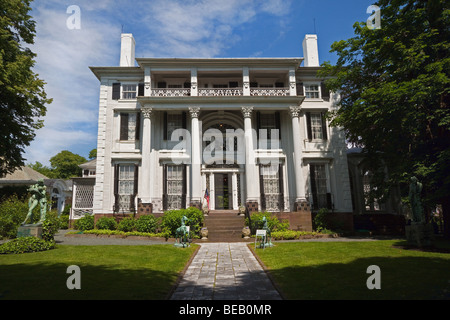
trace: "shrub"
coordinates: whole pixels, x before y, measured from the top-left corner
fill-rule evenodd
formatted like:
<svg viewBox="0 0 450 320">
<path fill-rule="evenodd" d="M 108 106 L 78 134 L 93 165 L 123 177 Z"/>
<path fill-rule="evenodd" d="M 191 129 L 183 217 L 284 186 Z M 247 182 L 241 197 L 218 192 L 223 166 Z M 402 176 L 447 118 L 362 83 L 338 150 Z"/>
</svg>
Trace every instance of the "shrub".
<svg viewBox="0 0 450 320">
<path fill-rule="evenodd" d="M 324 208 L 320 209 L 319 210 L 315 216 L 314 219 L 315 230 L 319 232 L 328 228 L 327 222 L 326 221 L 326 217 L 328 214 L 328 209 Z"/>
<path fill-rule="evenodd" d="M 151 233 L 155 233 L 157 226 L 157 219 L 152 215 L 144 215 L 140 217 L 139 217 L 136 222 L 136 231 L 140 232 Z"/>
<path fill-rule="evenodd" d="M 132 217 L 128 217 L 123 219 L 119 222 L 117 230 L 125 232 L 130 232 L 134 230 L 136 224 L 136 220 Z"/>
<path fill-rule="evenodd" d="M 77 230 L 83 231 L 90 230 L 94 229 L 94 216 L 92 215 L 88 215 L 88 214 L 83 217 L 77 220 L 75 220 L 74 224 L 74 228 Z"/>
<path fill-rule="evenodd" d="M 247 217 L 245 220 L 245 225 L 250 227 L 252 231 L 252 233 L 256 233 L 256 229 L 262 229 L 263 225 L 263 224 L 262 220 L 264 216 L 266 217 L 267 221 L 268 228 L 272 231 L 270 232 L 279 231 L 284 231 L 288 230 L 289 226 L 289 222 L 287 220 L 283 220 L 282 222 L 274 215 L 268 212 L 259 212 L 251 215 L 250 219 L 251 221 L 251 226 Z"/>
<path fill-rule="evenodd" d="M 54 236 L 58 231 L 60 226 L 60 222 L 57 216 L 57 213 L 53 211 L 47 213 L 45 221 L 42 224 L 43 232 L 42 236 L 43 240 L 48 241 L 52 241 L 54 240 Z"/>
<path fill-rule="evenodd" d="M 28 212 L 28 201 L 23 198 L 21 199 L 16 196 L 18 195 L 14 195 L 7 198 L 2 198 L 0 204 L 0 238 L 12 239 L 16 237 L 17 230 L 20 225 L 25 219 Z M 33 217 L 37 222 L 37 218 L 39 218 L 39 210 L 38 205 L 33 212 Z"/>
<path fill-rule="evenodd" d="M 60 225 L 60 229 L 68 229 L 69 227 L 69 215 L 67 214 L 61 214 L 60 218 L 59 219 Z"/>
<path fill-rule="evenodd" d="M 111 217 L 101 217 L 96 223 L 95 227 L 99 230 L 116 230 L 118 226 L 117 222 L 116 222 L 115 218 Z"/>
<path fill-rule="evenodd" d="M 12 253 L 17 254 L 31 252 L 46 251 L 55 248 L 55 241 L 47 241 L 33 237 L 20 237 L 10 241 L 1 245 L 0 246 L 0 254 L 8 254 Z"/>
<path fill-rule="evenodd" d="M 161 225 L 163 232 L 167 232 L 170 236 L 175 237 L 176 233 L 176 229 L 181 226 L 181 220 L 183 216 L 186 216 L 189 220 L 186 225 L 190 226 L 191 236 L 198 237 L 200 230 L 203 226 L 204 217 L 202 211 L 194 207 L 191 207 L 186 209 L 172 210 L 165 212 L 163 216 Z"/>
</svg>

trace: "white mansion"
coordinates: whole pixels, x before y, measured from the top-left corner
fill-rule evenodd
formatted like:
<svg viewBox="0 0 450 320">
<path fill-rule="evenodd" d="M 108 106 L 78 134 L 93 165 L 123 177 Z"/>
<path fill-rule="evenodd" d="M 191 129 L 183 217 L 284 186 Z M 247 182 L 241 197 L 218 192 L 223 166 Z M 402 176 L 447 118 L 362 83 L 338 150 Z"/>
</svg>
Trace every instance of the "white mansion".
<svg viewBox="0 0 450 320">
<path fill-rule="evenodd" d="M 304 58 L 135 58 L 135 42 L 132 34 L 122 34 L 120 67 L 90 67 L 100 82 L 100 92 L 96 172 L 93 203 L 93 214 L 129 213 L 144 209 L 156 213 L 171 209 L 206 205 L 205 196 L 209 196 L 209 210 L 237 210 L 242 204 L 250 211 L 266 211 L 293 214 L 303 211 L 310 214 L 310 209 L 331 208 L 336 212 L 353 212 L 344 134 L 337 128 L 329 127 L 324 113 L 334 108 L 337 96 L 326 90 L 321 79 L 316 77 L 319 65 L 316 35 L 306 35 L 303 42 Z"/>
</svg>

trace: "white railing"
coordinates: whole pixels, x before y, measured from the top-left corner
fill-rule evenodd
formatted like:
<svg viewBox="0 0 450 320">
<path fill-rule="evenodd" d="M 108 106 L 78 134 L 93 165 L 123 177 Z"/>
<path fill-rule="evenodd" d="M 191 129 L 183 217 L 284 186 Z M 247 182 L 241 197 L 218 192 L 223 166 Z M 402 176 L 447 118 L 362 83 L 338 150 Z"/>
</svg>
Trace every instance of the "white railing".
<svg viewBox="0 0 450 320">
<path fill-rule="evenodd" d="M 191 89 L 187 88 L 161 88 L 159 89 L 152 89 L 151 94 L 151 96 L 156 97 L 175 97 L 190 96 Z"/>
<path fill-rule="evenodd" d="M 290 92 L 289 88 L 251 88 L 250 91 L 250 95 L 253 96 L 289 96 Z"/>
<path fill-rule="evenodd" d="M 241 88 L 199 88 L 198 91 L 198 96 L 242 96 L 243 94 L 243 89 Z"/>
</svg>

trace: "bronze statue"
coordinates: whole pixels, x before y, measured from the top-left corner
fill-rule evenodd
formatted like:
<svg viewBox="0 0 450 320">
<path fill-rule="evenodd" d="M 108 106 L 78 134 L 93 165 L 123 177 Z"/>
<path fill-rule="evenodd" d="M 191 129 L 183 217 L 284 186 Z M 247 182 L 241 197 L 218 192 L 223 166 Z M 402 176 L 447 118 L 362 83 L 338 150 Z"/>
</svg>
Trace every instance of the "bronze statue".
<svg viewBox="0 0 450 320">
<path fill-rule="evenodd" d="M 423 209 L 421 202 L 421 197 L 422 185 L 414 175 L 412 178 L 411 176 L 411 182 L 409 188 L 409 199 L 411 207 L 412 213 L 412 221 L 416 223 L 422 223 L 424 222 L 424 218 Z"/>
<path fill-rule="evenodd" d="M 47 211 L 47 206 L 46 187 L 44 183 L 43 179 L 39 179 L 37 183 L 31 186 L 28 190 L 31 194 L 29 201 L 29 208 L 28 213 L 25 219 L 22 224 L 24 226 L 29 218 L 31 223 L 33 222 L 33 210 L 39 203 L 40 207 L 40 218 L 38 224 L 42 223 L 45 220 Z"/>
</svg>

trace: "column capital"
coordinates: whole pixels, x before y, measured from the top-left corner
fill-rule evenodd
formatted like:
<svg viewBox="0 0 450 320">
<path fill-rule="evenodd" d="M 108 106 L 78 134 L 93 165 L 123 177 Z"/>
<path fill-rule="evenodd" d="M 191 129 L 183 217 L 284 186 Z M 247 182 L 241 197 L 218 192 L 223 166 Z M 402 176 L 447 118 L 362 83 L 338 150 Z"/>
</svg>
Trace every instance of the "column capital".
<svg viewBox="0 0 450 320">
<path fill-rule="evenodd" d="M 189 107 L 189 111 L 192 118 L 198 118 L 200 113 L 200 108 L 198 107 Z"/>
<path fill-rule="evenodd" d="M 250 118 L 252 116 L 253 108 L 252 106 L 244 106 L 243 108 L 242 106 L 242 111 L 244 118 Z"/>
<path fill-rule="evenodd" d="M 291 106 L 289 107 L 290 113 L 292 118 L 295 118 L 300 116 L 301 107 L 299 106 Z"/>
<path fill-rule="evenodd" d="M 151 106 L 145 105 L 142 109 L 141 107 L 141 111 L 144 117 L 145 118 L 150 119 L 153 111 L 153 108 Z"/>
</svg>

